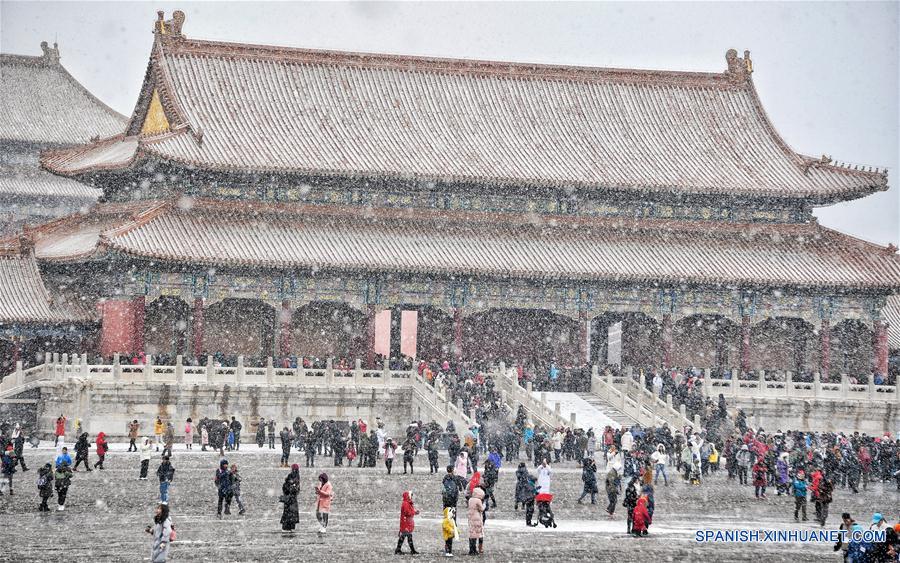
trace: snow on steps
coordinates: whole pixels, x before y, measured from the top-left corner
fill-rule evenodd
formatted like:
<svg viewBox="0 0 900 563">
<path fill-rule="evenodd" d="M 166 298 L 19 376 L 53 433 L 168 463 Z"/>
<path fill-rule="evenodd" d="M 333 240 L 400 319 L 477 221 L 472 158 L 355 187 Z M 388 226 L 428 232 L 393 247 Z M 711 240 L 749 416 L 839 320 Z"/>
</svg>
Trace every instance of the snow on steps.
<svg viewBox="0 0 900 563">
<path fill-rule="evenodd" d="M 615 376 L 608 371 L 601 376 L 597 366 L 593 366 L 591 377 L 591 394 L 606 404 L 614 407 L 637 423 L 644 427 L 656 426 L 665 423 L 671 427 L 680 429 L 689 426 L 698 431 L 701 430 L 699 417 L 695 416 L 693 421 L 686 417 L 684 404 L 677 410 L 673 407 L 671 394 L 662 400 L 647 389 L 645 375 L 641 374 L 638 381 L 634 380 L 628 367 L 624 375 Z"/>
<path fill-rule="evenodd" d="M 414 371 L 410 380 L 412 384 L 414 417 L 423 421 L 434 420 L 443 426 L 447 420 L 452 420 L 458 434 L 463 435 L 468 428 L 472 426 L 475 421 L 462 411 L 461 407 L 449 401 L 444 391 L 436 388 L 421 377 Z"/>
<path fill-rule="evenodd" d="M 542 401 L 540 394 L 534 396 L 531 391 L 531 383 L 527 383 L 527 389 L 518 384 L 516 369 L 506 369 L 505 364 L 501 362 L 498 370 L 491 373 L 497 388 L 500 392 L 504 402 L 510 407 L 513 417 L 520 406 L 524 408 L 533 423 L 549 428 L 572 426 L 571 420 L 568 413 L 564 413 L 550 406 L 546 401 Z"/>
<path fill-rule="evenodd" d="M 629 427 L 634 425 L 636 421 L 630 416 L 624 413 L 620 410 L 602 399 L 598 396 L 591 393 L 578 393 L 578 396 L 585 402 L 601 413 L 607 418 L 612 420 L 614 424 L 609 424 L 614 428 Z M 595 433 L 597 432 L 597 427 L 594 427 Z"/>
<path fill-rule="evenodd" d="M 559 411 L 571 419 L 571 415 L 575 414 L 576 427 L 584 429 L 593 429 L 595 435 L 599 435 L 606 426 L 617 428 L 634 425 L 634 421 L 620 412 L 612 408 L 597 397 L 588 393 L 558 392 L 532 392 L 538 398 L 543 396 L 549 405 L 556 410 L 556 406 L 559 405 Z"/>
</svg>

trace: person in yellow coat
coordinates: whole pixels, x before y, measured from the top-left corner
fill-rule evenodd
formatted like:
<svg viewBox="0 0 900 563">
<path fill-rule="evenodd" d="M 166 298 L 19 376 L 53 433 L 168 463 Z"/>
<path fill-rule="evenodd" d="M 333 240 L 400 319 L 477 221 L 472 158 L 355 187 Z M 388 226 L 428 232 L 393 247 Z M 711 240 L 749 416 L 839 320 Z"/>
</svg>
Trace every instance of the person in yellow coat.
<svg viewBox="0 0 900 563">
<path fill-rule="evenodd" d="M 459 538 L 458 530 L 455 519 L 455 509 L 451 507 L 446 507 L 443 511 L 442 534 L 445 544 L 445 557 L 452 557 L 453 555 L 452 548 L 453 540 Z"/>
<path fill-rule="evenodd" d="M 719 466 L 719 453 L 715 445 L 713 445 L 708 460 L 710 467 L 712 471 L 716 471 Z"/>
<path fill-rule="evenodd" d="M 162 442 L 162 437 L 166 427 L 164 423 L 162 422 L 160 417 L 157 417 L 154 426 L 154 430 L 156 449 L 157 453 L 159 451 L 159 447 Z"/>
</svg>

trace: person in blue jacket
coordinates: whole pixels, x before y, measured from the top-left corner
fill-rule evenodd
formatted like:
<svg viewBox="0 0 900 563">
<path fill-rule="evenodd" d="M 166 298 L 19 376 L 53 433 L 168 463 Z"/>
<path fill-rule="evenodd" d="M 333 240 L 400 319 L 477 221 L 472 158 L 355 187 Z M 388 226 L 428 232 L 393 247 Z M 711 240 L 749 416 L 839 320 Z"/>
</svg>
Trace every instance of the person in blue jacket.
<svg viewBox="0 0 900 563">
<path fill-rule="evenodd" d="M 852 534 L 849 539 L 846 560 L 849 563 L 864 563 L 869 561 L 869 556 L 872 549 L 872 545 L 864 540 L 862 536 L 863 528 L 859 523 L 853 523 L 850 529 L 851 533 L 856 532 L 856 538 Z"/>
<path fill-rule="evenodd" d="M 55 461 L 55 466 L 58 467 L 64 462 L 71 467 L 72 459 L 68 452 L 67 447 L 63 447 L 60 454 L 57 457 Z"/>
<path fill-rule="evenodd" d="M 799 470 L 795 478 L 792 482 L 792 485 L 795 502 L 794 517 L 795 521 L 799 521 L 798 515 L 802 510 L 802 517 L 803 521 L 807 521 L 807 483 L 805 479 L 805 474 L 803 470 Z"/>
</svg>

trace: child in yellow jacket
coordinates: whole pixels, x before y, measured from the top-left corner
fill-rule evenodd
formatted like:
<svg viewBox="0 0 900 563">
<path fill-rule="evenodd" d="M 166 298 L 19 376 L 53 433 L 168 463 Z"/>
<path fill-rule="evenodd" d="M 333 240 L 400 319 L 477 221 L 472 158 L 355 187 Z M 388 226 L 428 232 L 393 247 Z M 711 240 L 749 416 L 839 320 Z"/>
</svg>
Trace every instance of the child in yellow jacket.
<svg viewBox="0 0 900 563">
<path fill-rule="evenodd" d="M 458 530 L 455 519 L 455 508 L 450 507 L 446 507 L 443 512 L 442 535 L 445 542 L 445 557 L 453 557 L 452 548 L 453 540 L 459 538 Z"/>
</svg>

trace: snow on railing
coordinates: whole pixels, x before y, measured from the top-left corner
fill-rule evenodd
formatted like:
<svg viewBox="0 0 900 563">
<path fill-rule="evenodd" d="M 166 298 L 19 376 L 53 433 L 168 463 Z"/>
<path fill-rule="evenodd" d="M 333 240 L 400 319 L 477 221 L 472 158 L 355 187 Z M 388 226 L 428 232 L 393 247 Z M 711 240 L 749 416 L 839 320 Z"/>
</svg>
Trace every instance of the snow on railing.
<svg viewBox="0 0 900 563">
<path fill-rule="evenodd" d="M 495 384 L 499 386 L 504 403 L 509 404 L 515 412 L 520 404 L 529 414 L 533 421 L 549 428 L 570 427 L 575 428 L 577 420 L 574 412 L 569 412 L 569 418 L 564 418 L 559 402 L 552 409 L 546 398 L 546 394 L 542 392 L 539 400 L 534 397 L 532 383 L 526 381 L 526 387 L 519 386 L 517 379 L 517 373 L 515 369 L 506 370 L 505 363 L 501 361 L 498 371 L 494 373 Z"/>
<path fill-rule="evenodd" d="M 706 396 L 715 398 L 720 394 L 727 398 L 788 398 L 839 401 L 845 400 L 900 403 L 900 385 L 852 384 L 847 374 L 842 374 L 840 383 L 832 382 L 822 382 L 819 372 L 814 373 L 812 382 L 806 381 L 794 381 L 792 372 L 787 372 L 782 380 L 767 380 L 764 371 L 760 370 L 755 379 L 715 378 L 707 376 L 702 381 L 701 389 Z"/>
<path fill-rule="evenodd" d="M 601 377 L 597 366 L 593 366 L 591 374 L 591 392 L 605 400 L 644 427 L 655 426 L 664 422 L 673 428 L 679 429 L 689 425 L 699 431 L 701 427 L 699 416 L 695 415 L 693 420 L 688 418 L 683 404 L 676 410 L 673 405 L 672 396 L 667 394 L 665 401 L 647 389 L 645 375 L 641 374 L 636 382 L 627 369 L 625 375 L 614 376 L 608 369 Z"/>
<path fill-rule="evenodd" d="M 416 372 L 390 372 L 394 373 L 411 373 L 408 379 L 416 396 L 419 400 L 417 406 L 419 410 L 416 414 L 416 418 L 424 420 L 428 418 L 435 420 L 446 418 L 452 420 L 458 432 L 463 432 L 474 424 L 474 420 L 463 410 L 459 404 L 455 404 L 450 399 L 448 390 L 439 390 L 429 383 Z M 423 417 L 422 406 L 431 411 Z"/>
<path fill-rule="evenodd" d="M 237 366 L 216 366 L 210 361 L 204 366 L 184 366 L 181 356 L 177 356 L 175 365 L 154 365 L 149 355 L 143 364 L 121 364 L 116 354 L 112 364 L 89 364 L 85 355 L 72 357 L 47 354 L 43 364 L 26 369 L 22 369 L 22 362 L 17 362 L 16 371 L 0 380 L 0 394 L 6 394 L 17 388 L 40 381 L 87 380 L 101 382 L 132 384 L 144 383 L 260 385 L 392 386 L 413 386 L 415 372 L 403 370 L 390 370 L 386 360 L 379 370 L 363 369 L 358 359 L 352 369 L 335 369 L 331 359 L 327 360 L 325 368 L 306 369 L 301 366 L 294 368 L 275 368 L 270 357 L 265 367 L 245 367 L 243 357 L 239 355 Z M 451 404 L 451 409 L 460 409 Z"/>
</svg>

